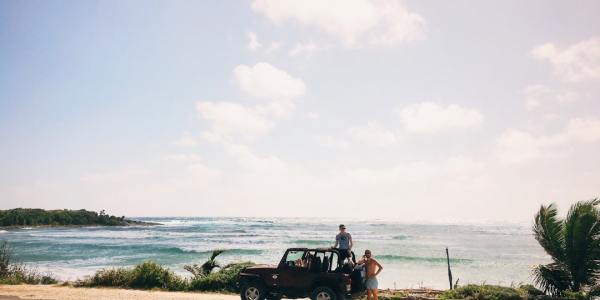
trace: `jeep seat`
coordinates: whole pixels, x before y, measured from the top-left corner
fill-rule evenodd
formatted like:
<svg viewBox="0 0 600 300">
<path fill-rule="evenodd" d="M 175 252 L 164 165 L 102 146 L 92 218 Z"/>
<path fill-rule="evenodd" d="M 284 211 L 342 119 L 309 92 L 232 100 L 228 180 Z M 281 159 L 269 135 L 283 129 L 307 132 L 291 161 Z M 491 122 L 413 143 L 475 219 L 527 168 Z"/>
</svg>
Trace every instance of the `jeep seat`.
<svg viewBox="0 0 600 300">
<path fill-rule="evenodd" d="M 322 268 L 322 272 L 327 272 L 329 271 L 329 267 L 330 263 L 329 257 L 325 256 L 323 259 Z"/>
<path fill-rule="evenodd" d="M 322 263 L 320 257 L 316 256 L 315 255 L 312 259 L 310 267 L 310 271 L 316 273 L 320 272 L 322 267 Z"/>
</svg>

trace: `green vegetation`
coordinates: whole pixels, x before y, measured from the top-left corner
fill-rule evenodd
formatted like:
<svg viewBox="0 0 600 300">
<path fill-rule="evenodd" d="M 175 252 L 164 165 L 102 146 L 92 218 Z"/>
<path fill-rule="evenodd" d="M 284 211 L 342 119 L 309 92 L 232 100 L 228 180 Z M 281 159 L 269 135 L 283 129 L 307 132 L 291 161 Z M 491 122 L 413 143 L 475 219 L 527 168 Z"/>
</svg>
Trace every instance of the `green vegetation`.
<svg viewBox="0 0 600 300">
<path fill-rule="evenodd" d="M 533 228 L 536 240 L 552 258 L 552 263 L 535 267 L 534 272 L 535 282 L 547 293 L 564 296 L 583 291 L 589 291 L 590 296 L 600 291 L 598 284 L 600 280 L 600 212 L 598 208 L 600 204 L 600 198 L 588 201 L 581 201 L 572 205 L 565 219 L 558 219 L 556 206 L 552 204 L 548 206 L 542 206 L 536 215 Z"/>
<path fill-rule="evenodd" d="M 407 292 L 401 291 L 388 291 L 390 292 L 384 291 L 386 292 L 380 292 L 378 296 L 378 299 L 383 300 L 399 300 L 414 299 L 418 299 L 417 297 L 413 297 L 409 294 Z M 365 297 L 360 298 L 361 300 L 366 299 L 366 295 Z"/>
<path fill-rule="evenodd" d="M 37 209 L 17 208 L 8 210 L 0 210 L 0 226 L 6 227 L 31 226 L 43 226 L 90 225 L 116 226 L 133 225 L 151 225 L 144 222 L 128 220 L 124 216 L 120 217 L 105 214 L 104 209 L 100 213 L 84 210 L 49 210 Z"/>
<path fill-rule="evenodd" d="M 13 256 L 13 249 L 5 240 L 0 243 L 0 284 L 21 284 L 25 283 L 30 284 L 52 284 L 57 283 L 57 280 L 51 277 L 51 275 L 45 274 L 40 274 L 34 270 L 29 269 L 22 264 L 14 261 Z"/>
<path fill-rule="evenodd" d="M 179 276 L 168 269 L 154 262 L 148 261 L 136 266 L 133 268 L 120 268 L 100 270 L 90 277 L 76 282 L 75 286 L 92 287 L 114 287 L 144 289 L 161 289 L 175 291 L 216 291 L 237 292 L 238 275 L 241 269 L 255 264 L 249 262 L 228 264 L 221 268 L 215 259 L 224 250 L 215 250 L 207 261 L 199 266 L 197 265 L 185 266 L 185 269 L 192 273 L 193 277 L 189 278 Z M 220 268 L 218 271 L 214 272 L 215 268 Z"/>
<path fill-rule="evenodd" d="M 190 290 L 207 291 L 220 291 L 237 292 L 238 290 L 237 284 L 239 280 L 239 270 L 255 264 L 249 262 L 229 264 L 222 267 L 215 258 L 226 250 L 214 250 L 211 254 L 210 258 L 200 266 L 196 264 L 184 266 L 184 269 L 190 272 L 193 276 L 190 281 Z M 219 272 L 213 272 L 216 268 L 220 268 Z"/>
<path fill-rule="evenodd" d="M 255 264 L 251 262 L 243 262 L 241 263 L 237 263 L 226 265 L 218 271 L 202 277 L 193 277 L 190 282 L 190 290 L 203 291 L 216 291 L 239 292 L 237 284 L 239 280 L 239 272 L 244 268 Z"/>
<path fill-rule="evenodd" d="M 95 273 L 92 277 L 76 282 L 76 286 L 93 287 L 117 287 L 126 288 L 149 289 L 155 288 L 169 290 L 178 291 L 185 290 L 188 285 L 187 281 L 178 276 L 169 270 L 154 262 L 147 261 L 132 268 L 103 269 Z"/>
<path fill-rule="evenodd" d="M 224 252 L 224 250 L 213 250 L 209 259 L 201 265 L 199 267 L 197 264 L 189 265 L 185 265 L 183 268 L 193 274 L 194 277 L 203 277 L 207 276 L 212 273 L 214 269 L 221 267 L 219 263 L 215 260 L 217 256 Z"/>
<path fill-rule="evenodd" d="M 153 262 L 148 261 L 136 266 L 131 273 L 131 277 L 130 288 L 149 289 L 157 287 L 159 288 L 171 290 L 183 290 L 187 287 L 186 281 L 181 278 L 169 270 Z"/>
<path fill-rule="evenodd" d="M 440 295 L 439 299 L 459 299 L 482 300 L 517 300 L 532 299 L 541 296 L 543 293 L 530 285 L 523 285 L 517 288 L 492 285 L 477 285 L 472 284 L 446 291 Z"/>
</svg>

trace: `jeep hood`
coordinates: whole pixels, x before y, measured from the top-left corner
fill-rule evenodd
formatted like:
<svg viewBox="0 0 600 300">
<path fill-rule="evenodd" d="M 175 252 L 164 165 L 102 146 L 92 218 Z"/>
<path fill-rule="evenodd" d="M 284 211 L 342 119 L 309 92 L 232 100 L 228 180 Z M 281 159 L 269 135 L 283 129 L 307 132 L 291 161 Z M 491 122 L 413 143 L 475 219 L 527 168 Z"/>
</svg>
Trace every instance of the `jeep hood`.
<svg viewBox="0 0 600 300">
<path fill-rule="evenodd" d="M 261 274 L 270 273 L 276 270 L 278 266 L 274 265 L 271 265 L 263 264 L 261 265 L 257 265 L 244 268 L 242 271 L 244 273 Z"/>
</svg>

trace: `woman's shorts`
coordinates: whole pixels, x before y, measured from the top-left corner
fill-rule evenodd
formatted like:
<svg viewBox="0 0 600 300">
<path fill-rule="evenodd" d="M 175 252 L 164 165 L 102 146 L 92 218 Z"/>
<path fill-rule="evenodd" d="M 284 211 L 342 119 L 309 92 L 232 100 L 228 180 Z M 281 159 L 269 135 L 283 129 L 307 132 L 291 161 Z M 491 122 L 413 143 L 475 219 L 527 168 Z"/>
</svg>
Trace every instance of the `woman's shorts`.
<svg viewBox="0 0 600 300">
<path fill-rule="evenodd" d="M 373 277 L 367 279 L 365 284 L 367 289 L 377 289 L 378 287 L 378 283 L 377 278 Z"/>
</svg>

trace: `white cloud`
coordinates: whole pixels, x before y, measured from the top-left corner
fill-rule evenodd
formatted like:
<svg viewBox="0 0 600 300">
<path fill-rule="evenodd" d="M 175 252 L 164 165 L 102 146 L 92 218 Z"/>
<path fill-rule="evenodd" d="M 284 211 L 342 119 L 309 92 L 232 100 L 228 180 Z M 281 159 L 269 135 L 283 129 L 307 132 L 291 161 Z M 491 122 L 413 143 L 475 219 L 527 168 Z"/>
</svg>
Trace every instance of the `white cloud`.
<svg viewBox="0 0 600 300">
<path fill-rule="evenodd" d="M 172 142 L 171 144 L 178 146 L 185 147 L 193 147 L 198 145 L 198 140 L 193 136 L 191 134 L 186 132 L 181 138 L 177 140 Z"/>
<path fill-rule="evenodd" d="M 201 157 L 195 154 L 172 154 L 174 155 L 169 155 L 165 158 L 168 160 L 178 162 L 198 162 L 202 161 Z"/>
<path fill-rule="evenodd" d="M 290 118 L 291 114 L 295 107 L 294 101 L 287 99 L 280 99 L 282 100 L 273 101 L 264 104 L 260 104 L 256 106 L 256 111 L 266 116 L 269 116 L 277 118 Z"/>
<path fill-rule="evenodd" d="M 396 114 L 399 116 L 401 124 L 406 131 L 414 133 L 435 133 L 446 132 L 476 128 L 480 126 L 484 119 L 482 114 L 477 110 L 460 106 L 455 104 L 443 105 L 430 102 L 423 102 L 410 105 L 401 109 L 396 110 Z"/>
<path fill-rule="evenodd" d="M 580 96 L 576 93 L 571 91 L 561 91 L 557 90 L 545 85 L 539 84 L 534 84 L 526 87 L 523 92 L 525 99 L 525 107 L 529 110 L 533 110 L 542 108 L 553 104 L 557 104 L 561 105 L 570 104 L 577 101 Z"/>
<path fill-rule="evenodd" d="M 331 148 L 342 149 L 347 149 L 349 145 L 348 142 L 342 139 L 327 135 L 317 135 L 316 137 L 315 135 L 315 140 L 321 145 L 325 147 Z"/>
<path fill-rule="evenodd" d="M 80 178 L 81 181 L 86 183 L 105 182 L 125 182 L 129 180 L 142 178 L 148 176 L 149 172 L 146 168 L 140 168 L 129 167 L 116 170 L 95 172 L 83 174 Z"/>
<path fill-rule="evenodd" d="M 541 149 L 542 147 L 542 140 L 535 137 L 527 132 L 512 129 L 503 133 L 497 140 L 497 144 L 499 148 L 498 155 L 503 161 L 517 163 L 526 161 L 538 157 L 543 153 Z"/>
<path fill-rule="evenodd" d="M 547 86 L 539 84 L 531 85 L 526 87 L 524 91 L 525 101 L 525 105 L 528 110 L 532 110 L 540 107 L 546 102 L 548 97 L 552 96 L 552 90 Z"/>
<path fill-rule="evenodd" d="M 319 119 L 320 115 L 318 113 L 314 112 L 309 112 L 307 115 L 308 118 L 312 120 L 314 120 Z"/>
<path fill-rule="evenodd" d="M 274 174 L 279 173 L 287 173 L 289 167 L 286 162 L 275 156 L 266 156 L 264 157 L 254 154 L 248 146 L 239 144 L 223 143 L 224 148 L 227 153 L 237 158 L 240 165 L 248 171 L 262 173 Z"/>
<path fill-rule="evenodd" d="M 568 125 L 565 133 L 570 140 L 574 140 L 584 142 L 593 142 L 600 141 L 600 120 L 596 119 L 591 119 L 577 118 L 571 120 Z"/>
<path fill-rule="evenodd" d="M 315 42 L 311 40 L 305 43 L 300 42 L 295 45 L 289 52 L 290 57 L 291 56 L 306 55 L 310 55 L 315 52 L 321 49 Z"/>
<path fill-rule="evenodd" d="M 266 46 L 265 52 L 266 54 L 270 54 L 276 52 L 280 50 L 282 46 L 282 42 L 281 42 L 273 41 L 275 42 L 271 42 L 267 48 Z"/>
<path fill-rule="evenodd" d="M 520 163 L 543 157 L 553 157 L 559 155 L 561 147 L 567 146 L 576 143 L 591 143 L 600 141 L 600 120 L 594 119 L 575 118 L 569 121 L 566 127 L 557 133 L 549 135 L 536 135 L 520 130 L 511 129 L 502 134 L 496 141 L 498 148 L 497 154 L 504 162 Z"/>
<path fill-rule="evenodd" d="M 233 71 L 235 81 L 242 91 L 262 101 L 254 106 L 247 106 L 231 102 L 198 102 L 196 107 L 202 118 L 210 123 L 211 129 L 202 133 L 202 137 L 211 142 L 227 139 L 229 140 L 239 138 L 250 141 L 262 136 L 275 126 L 275 118 L 288 118 L 295 107 L 293 98 L 304 95 L 306 88 L 302 80 L 292 77 L 286 72 L 276 68 L 266 63 L 258 63 L 254 66 L 238 65 Z"/>
<path fill-rule="evenodd" d="M 378 146 L 384 146 L 398 143 L 400 139 L 395 133 L 386 129 L 382 126 L 376 123 L 370 122 L 366 126 L 354 127 L 350 128 L 348 132 L 351 138 L 358 142 L 364 143 L 369 145 Z"/>
<path fill-rule="evenodd" d="M 600 79 L 600 37 L 595 37 L 569 46 L 563 50 L 558 49 L 558 47 L 552 43 L 547 43 L 536 47 L 531 50 L 532 55 L 537 58 L 542 60 L 546 60 L 553 66 L 554 74 L 567 81 L 575 82 L 587 80 L 596 80 Z"/>
<path fill-rule="evenodd" d="M 249 50 L 255 51 L 263 47 L 261 43 L 258 40 L 257 35 L 253 32 L 248 32 L 247 36 L 248 38 L 248 44 L 247 46 Z"/>
<path fill-rule="evenodd" d="M 381 33 L 374 35 L 370 41 L 371 44 L 380 45 L 394 45 L 403 42 L 409 42 L 422 39 L 425 37 L 425 19 L 418 14 L 409 11 L 398 1 L 381 1 L 382 5 L 379 9 L 379 19 L 385 20 L 383 26 L 385 29 Z"/>
<path fill-rule="evenodd" d="M 233 71 L 236 82 L 241 90 L 246 93 L 259 99 L 272 100 L 290 99 L 304 95 L 306 90 L 305 84 L 302 80 L 293 77 L 286 72 L 276 68 L 268 63 L 260 62 L 253 66 L 243 65 L 237 66 Z"/>
<path fill-rule="evenodd" d="M 207 139 L 236 138 L 242 138 L 246 140 L 251 140 L 264 135 L 274 126 L 273 122 L 269 120 L 254 110 L 245 107 L 237 103 L 225 102 L 198 102 L 196 108 L 202 117 L 209 122 L 211 126 L 211 130 L 203 133 L 203 137 Z"/>
<path fill-rule="evenodd" d="M 408 11 L 400 2 L 387 0 L 379 1 L 357 0 L 332 0 L 328 1 L 310 0 L 290 0 L 286 1 L 272 0 L 255 0 L 252 5 L 253 11 L 261 14 L 275 24 L 279 24 L 289 21 L 295 21 L 302 25 L 312 27 L 327 33 L 341 40 L 344 45 L 351 46 L 365 43 L 384 45 L 393 45 L 423 38 L 425 34 L 425 21 L 423 17 L 415 13 Z"/>
</svg>

